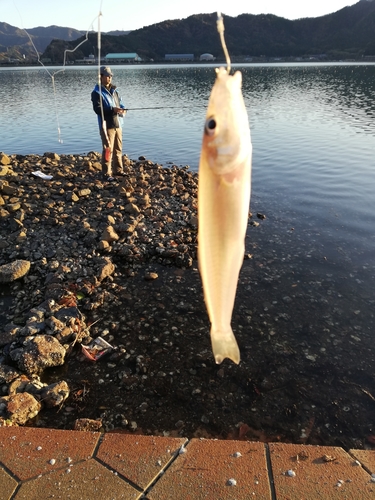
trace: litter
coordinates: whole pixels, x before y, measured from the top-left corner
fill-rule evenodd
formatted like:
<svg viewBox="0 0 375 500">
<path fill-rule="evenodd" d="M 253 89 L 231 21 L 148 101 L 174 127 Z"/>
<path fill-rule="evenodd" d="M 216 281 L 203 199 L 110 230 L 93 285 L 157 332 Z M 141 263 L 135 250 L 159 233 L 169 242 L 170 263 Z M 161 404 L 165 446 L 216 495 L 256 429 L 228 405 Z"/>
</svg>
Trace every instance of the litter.
<svg viewBox="0 0 375 500">
<path fill-rule="evenodd" d="M 91 342 L 91 343 L 86 346 L 82 345 L 82 351 L 85 356 L 92 361 L 96 361 L 105 355 L 112 351 L 116 349 L 107 342 L 101 337 L 98 337 Z"/>
<path fill-rule="evenodd" d="M 35 171 L 31 174 L 37 177 L 41 178 L 45 180 L 50 180 L 54 177 L 52 175 L 48 175 L 43 173 L 44 172 L 39 171 Z"/>
</svg>

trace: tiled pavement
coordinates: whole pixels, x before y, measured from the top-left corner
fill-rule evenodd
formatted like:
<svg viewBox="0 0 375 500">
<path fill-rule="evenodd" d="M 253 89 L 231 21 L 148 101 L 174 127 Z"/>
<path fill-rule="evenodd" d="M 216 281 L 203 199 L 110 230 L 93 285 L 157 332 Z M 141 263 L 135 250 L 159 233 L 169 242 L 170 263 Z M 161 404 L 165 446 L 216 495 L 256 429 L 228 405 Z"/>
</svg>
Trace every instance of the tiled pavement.
<svg viewBox="0 0 375 500">
<path fill-rule="evenodd" d="M 0 429 L 0 500 L 42 500 L 47 499 L 100 500 L 134 499 L 163 500 L 198 500 L 202 499 L 223 500 L 231 499 L 240 500 L 257 498 L 262 500 L 365 499 L 375 499 L 375 478 L 375 451 L 352 450 L 348 453 L 341 448 L 273 443 L 267 444 L 255 442 L 209 440 L 144 436 L 124 434 L 107 434 L 34 428 L 4 427 Z"/>
</svg>

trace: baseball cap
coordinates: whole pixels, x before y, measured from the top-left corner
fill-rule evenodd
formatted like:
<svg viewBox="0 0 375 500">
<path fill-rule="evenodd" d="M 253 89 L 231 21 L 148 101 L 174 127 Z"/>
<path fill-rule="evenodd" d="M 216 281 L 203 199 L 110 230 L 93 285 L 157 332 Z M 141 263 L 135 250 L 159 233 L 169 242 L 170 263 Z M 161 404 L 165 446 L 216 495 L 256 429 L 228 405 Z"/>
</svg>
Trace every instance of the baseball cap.
<svg viewBox="0 0 375 500">
<path fill-rule="evenodd" d="M 112 72 L 110 68 L 111 67 L 105 66 L 101 66 L 100 69 L 100 74 L 106 76 L 113 76 Z"/>
</svg>

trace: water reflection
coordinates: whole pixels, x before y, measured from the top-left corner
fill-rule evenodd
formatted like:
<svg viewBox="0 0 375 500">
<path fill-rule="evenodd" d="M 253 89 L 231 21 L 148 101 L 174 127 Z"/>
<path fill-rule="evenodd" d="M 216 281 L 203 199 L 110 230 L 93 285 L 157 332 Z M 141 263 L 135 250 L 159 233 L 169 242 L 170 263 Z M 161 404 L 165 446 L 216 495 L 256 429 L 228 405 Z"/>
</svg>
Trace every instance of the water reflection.
<svg viewBox="0 0 375 500">
<path fill-rule="evenodd" d="M 253 200 L 258 196 L 268 208 L 304 218 L 305 223 L 334 224 L 337 239 L 352 244 L 360 239 L 362 247 L 373 246 L 372 230 L 375 211 L 374 182 L 375 64 L 342 64 L 312 65 L 284 64 L 280 65 L 236 65 L 243 72 L 243 91 L 249 114 L 253 145 Z M 167 65 L 163 66 L 114 66 L 114 82 L 120 89 L 125 105 L 130 109 L 124 122 L 124 150 L 133 158 L 143 155 L 161 163 L 173 162 L 179 165 L 189 164 L 194 171 L 198 168 L 202 131 L 208 98 L 215 78 L 214 65 Z M 97 67 L 69 67 L 55 76 L 55 92 L 50 77 L 44 69 L 0 69 L 0 89 L 3 111 L 0 117 L 1 149 L 8 153 L 43 153 L 49 150 L 68 153 L 79 153 L 101 149 L 96 120 L 91 106 L 90 95 L 97 78 Z M 63 144 L 58 143 L 58 125 L 61 130 Z M 13 133 L 14 127 L 21 132 L 17 136 Z"/>
</svg>

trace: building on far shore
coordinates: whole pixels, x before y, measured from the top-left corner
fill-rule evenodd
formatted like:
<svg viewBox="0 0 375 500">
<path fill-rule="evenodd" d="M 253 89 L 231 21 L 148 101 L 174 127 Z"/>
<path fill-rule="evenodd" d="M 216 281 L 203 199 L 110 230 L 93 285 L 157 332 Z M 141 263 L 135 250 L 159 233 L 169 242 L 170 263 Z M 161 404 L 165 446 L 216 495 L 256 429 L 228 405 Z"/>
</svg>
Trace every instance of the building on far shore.
<svg viewBox="0 0 375 500">
<path fill-rule="evenodd" d="M 107 63 L 116 62 L 114 63 L 129 62 L 141 62 L 142 60 L 140 56 L 136 53 L 108 53 L 104 58 L 104 62 Z"/>
<path fill-rule="evenodd" d="M 205 53 L 201 55 L 199 59 L 201 61 L 214 61 L 216 59 L 213 55 L 208 53 Z"/>
<path fill-rule="evenodd" d="M 194 54 L 165 54 L 165 60 L 170 61 L 194 61 Z"/>
</svg>

